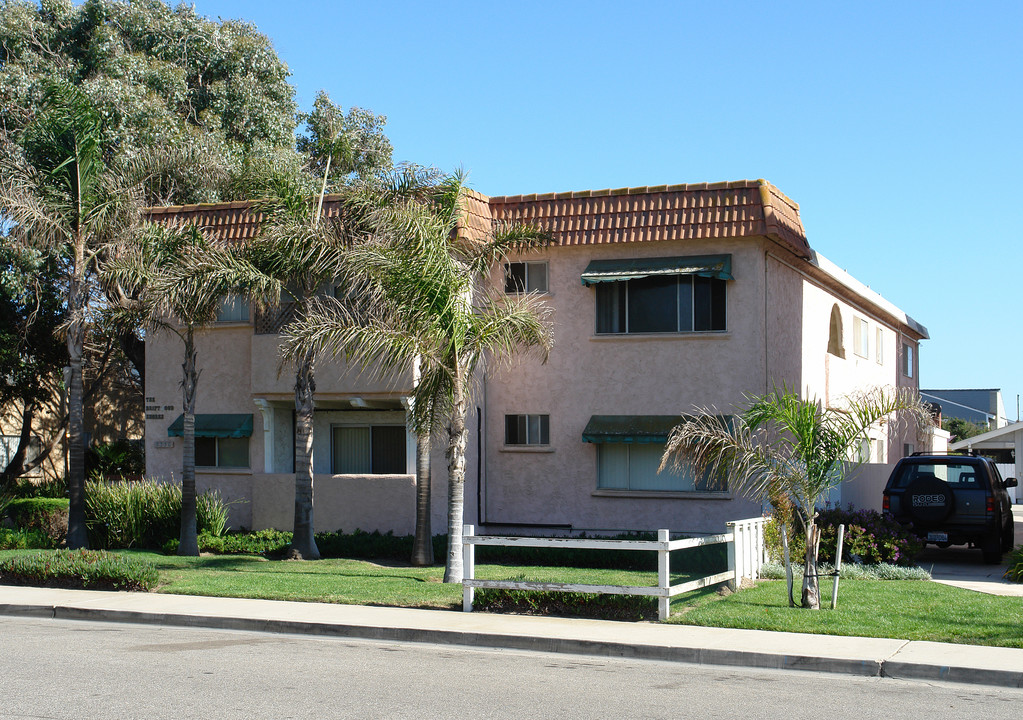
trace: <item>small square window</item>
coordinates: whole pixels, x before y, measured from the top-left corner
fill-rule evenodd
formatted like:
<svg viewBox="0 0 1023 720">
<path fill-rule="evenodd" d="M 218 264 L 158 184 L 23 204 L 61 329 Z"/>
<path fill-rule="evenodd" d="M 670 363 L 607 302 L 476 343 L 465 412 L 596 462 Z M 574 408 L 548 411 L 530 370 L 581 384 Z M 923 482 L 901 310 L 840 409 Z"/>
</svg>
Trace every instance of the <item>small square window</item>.
<svg viewBox="0 0 1023 720">
<path fill-rule="evenodd" d="M 505 415 L 506 424 L 505 445 L 549 445 L 549 415 L 532 414 L 534 415 L 521 414 L 519 415 Z"/>
<path fill-rule="evenodd" d="M 197 467 L 242 468 L 249 467 L 249 437 L 235 438 L 195 437 L 195 463 Z"/>
<path fill-rule="evenodd" d="M 216 316 L 216 322 L 249 322 L 249 304 L 247 298 L 243 295 L 231 293 L 222 298 Z"/>
<path fill-rule="evenodd" d="M 505 292 L 510 294 L 515 293 L 533 292 L 544 293 L 548 292 L 548 262 L 511 262 L 505 264 Z"/>
</svg>

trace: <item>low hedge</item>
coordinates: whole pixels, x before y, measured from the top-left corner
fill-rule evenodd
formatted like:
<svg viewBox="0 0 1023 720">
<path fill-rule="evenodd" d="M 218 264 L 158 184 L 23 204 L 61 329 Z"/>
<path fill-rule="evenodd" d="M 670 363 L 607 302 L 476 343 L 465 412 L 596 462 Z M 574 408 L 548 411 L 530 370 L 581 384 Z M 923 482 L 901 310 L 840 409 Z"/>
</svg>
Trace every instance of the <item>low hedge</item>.
<svg viewBox="0 0 1023 720">
<path fill-rule="evenodd" d="M 45 547 L 55 547 L 63 542 L 67 532 L 69 500 L 65 498 L 31 497 L 11 500 L 6 507 L 6 514 L 18 529 L 41 533 L 47 537 L 49 544 Z"/>
<path fill-rule="evenodd" d="M 78 550 L 55 550 L 53 551 L 13 557 L 0 561 L 0 583 L 7 584 L 78 589 L 107 590 L 127 590 L 148 591 L 155 587 L 158 581 L 158 574 L 154 564 L 145 561 L 123 557 L 104 551 Z"/>
<path fill-rule="evenodd" d="M 0 550 L 50 549 L 57 546 L 53 539 L 43 532 L 38 530 L 28 530 L 16 528 L 0 528 Z"/>
<path fill-rule="evenodd" d="M 475 610 L 503 613 L 509 612 L 532 615 L 545 615 L 631 621 L 656 620 L 658 616 L 657 600 L 652 597 L 571 592 L 480 589 L 475 592 L 473 604 Z"/>
</svg>

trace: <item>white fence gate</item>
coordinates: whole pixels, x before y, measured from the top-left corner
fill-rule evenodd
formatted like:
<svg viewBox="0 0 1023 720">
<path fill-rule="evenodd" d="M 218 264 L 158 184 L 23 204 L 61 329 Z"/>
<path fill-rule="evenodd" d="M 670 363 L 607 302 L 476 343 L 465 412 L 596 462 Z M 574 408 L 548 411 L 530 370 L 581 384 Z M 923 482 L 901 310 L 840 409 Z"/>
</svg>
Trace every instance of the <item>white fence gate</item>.
<svg viewBox="0 0 1023 720">
<path fill-rule="evenodd" d="M 654 596 L 658 598 L 658 618 L 663 621 L 669 617 L 670 598 L 685 592 L 727 582 L 734 589 L 739 589 L 743 576 L 755 581 L 765 560 L 764 533 L 765 517 L 727 522 L 728 532 L 707 537 L 670 540 L 668 529 L 659 529 L 656 541 L 573 538 L 555 538 L 488 536 L 476 535 L 474 526 L 465 524 L 463 532 L 463 611 L 472 612 L 475 588 L 541 591 L 553 591 Z M 483 546 L 650 551 L 658 552 L 658 582 L 656 586 L 627 586 L 475 579 L 475 549 L 477 545 Z M 671 551 L 722 543 L 727 543 L 728 571 L 671 586 L 670 581 L 669 555 Z"/>
</svg>

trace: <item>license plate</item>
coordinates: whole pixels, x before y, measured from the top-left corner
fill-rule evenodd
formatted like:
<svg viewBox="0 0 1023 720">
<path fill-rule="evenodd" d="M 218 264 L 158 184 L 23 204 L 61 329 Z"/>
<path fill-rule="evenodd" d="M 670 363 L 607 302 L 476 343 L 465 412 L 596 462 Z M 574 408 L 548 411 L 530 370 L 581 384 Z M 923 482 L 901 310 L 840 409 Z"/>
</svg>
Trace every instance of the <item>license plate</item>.
<svg viewBox="0 0 1023 720">
<path fill-rule="evenodd" d="M 927 541 L 932 542 L 948 542 L 948 532 L 928 532 L 927 537 Z"/>
</svg>

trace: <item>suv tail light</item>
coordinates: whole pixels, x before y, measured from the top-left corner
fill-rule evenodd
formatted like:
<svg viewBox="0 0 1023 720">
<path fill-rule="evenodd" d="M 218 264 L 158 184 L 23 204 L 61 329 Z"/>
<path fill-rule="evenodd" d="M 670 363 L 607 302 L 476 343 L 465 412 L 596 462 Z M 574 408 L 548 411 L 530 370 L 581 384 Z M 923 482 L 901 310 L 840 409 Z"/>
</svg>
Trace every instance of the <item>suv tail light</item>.
<svg viewBox="0 0 1023 720">
<path fill-rule="evenodd" d="M 890 512 L 890 497 L 888 494 L 884 494 L 883 499 L 883 512 Z"/>
<path fill-rule="evenodd" d="M 994 496 L 988 496 L 986 499 L 986 513 L 993 513 L 995 510 L 995 500 Z"/>
</svg>

